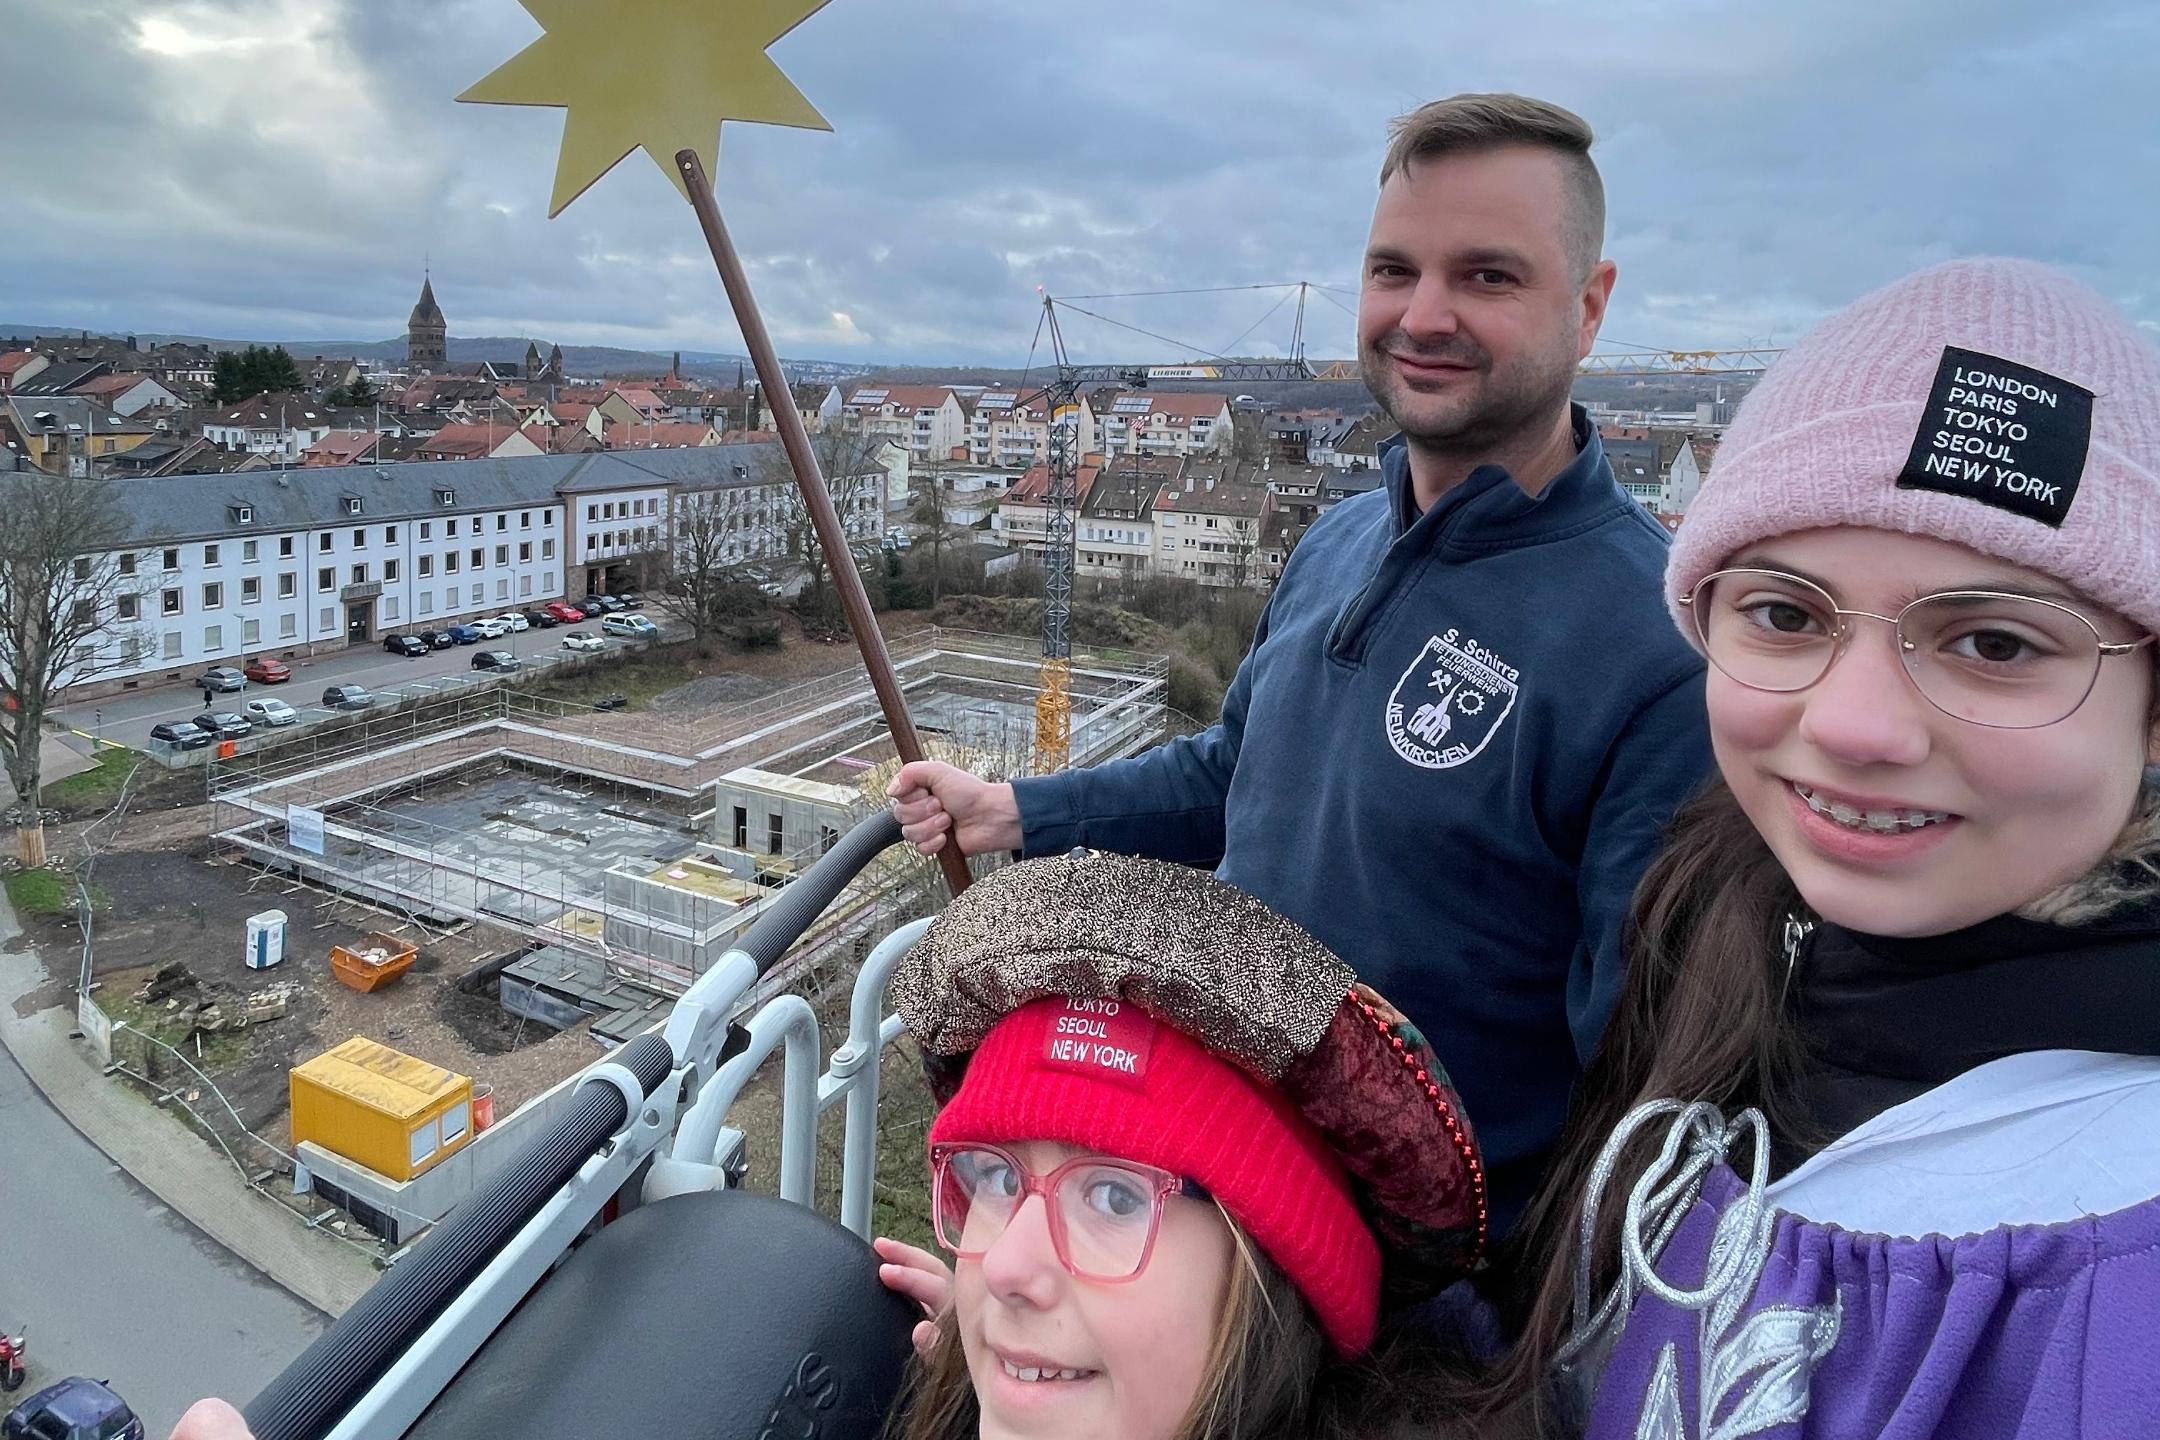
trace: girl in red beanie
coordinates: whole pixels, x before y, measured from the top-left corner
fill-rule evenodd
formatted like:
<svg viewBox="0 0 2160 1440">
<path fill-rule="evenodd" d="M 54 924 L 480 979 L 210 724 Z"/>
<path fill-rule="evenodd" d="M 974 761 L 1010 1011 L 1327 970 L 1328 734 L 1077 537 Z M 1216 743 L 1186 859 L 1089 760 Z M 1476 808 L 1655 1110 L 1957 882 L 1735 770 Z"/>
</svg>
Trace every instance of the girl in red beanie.
<svg viewBox="0 0 2160 1440">
<path fill-rule="evenodd" d="M 1452 1088 L 1418 1035 L 1302 930 L 1211 875 L 1159 862 L 1082 852 L 1013 866 L 978 883 L 952 903 L 894 975 L 892 1001 L 924 1052 L 942 1107 L 930 1130 L 929 1163 L 937 1239 L 956 1259 L 950 1282 L 935 1257 L 881 1240 L 887 1284 L 925 1301 L 936 1322 L 896 1433 L 910 1440 L 1019 1436 L 1138 1439 L 1447 1434 L 1468 1366 L 1398 1317 L 1476 1264 L 1486 1228 L 1482 1167 Z"/>
</svg>

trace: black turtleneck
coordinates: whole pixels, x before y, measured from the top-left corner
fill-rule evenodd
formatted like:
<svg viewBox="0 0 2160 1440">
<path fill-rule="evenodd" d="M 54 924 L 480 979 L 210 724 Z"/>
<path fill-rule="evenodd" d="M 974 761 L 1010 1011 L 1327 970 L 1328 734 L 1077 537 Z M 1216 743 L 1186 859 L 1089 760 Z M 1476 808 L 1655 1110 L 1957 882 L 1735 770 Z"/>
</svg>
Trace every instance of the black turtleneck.
<svg viewBox="0 0 2160 1440">
<path fill-rule="evenodd" d="M 2005 915 L 1950 934 L 1910 940 L 1867 935 L 1821 924 L 1803 942 L 1794 969 L 1795 1007 L 1814 1061 L 1796 1096 L 1822 1144 L 1836 1139 L 1882 1112 L 1987 1062 L 2032 1050 L 2071 1049 L 2146 1056 L 2160 1055 L 2160 895 L 2071 929 Z"/>
</svg>

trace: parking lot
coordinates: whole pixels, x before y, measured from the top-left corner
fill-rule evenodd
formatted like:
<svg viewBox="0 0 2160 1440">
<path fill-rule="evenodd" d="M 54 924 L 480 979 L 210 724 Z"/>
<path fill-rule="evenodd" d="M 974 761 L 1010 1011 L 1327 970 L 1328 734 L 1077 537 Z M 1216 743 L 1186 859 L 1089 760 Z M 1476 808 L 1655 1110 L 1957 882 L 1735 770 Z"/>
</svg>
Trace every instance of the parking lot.
<svg viewBox="0 0 2160 1440">
<path fill-rule="evenodd" d="M 552 629 L 530 629 L 409 658 L 385 652 L 379 638 L 371 644 L 287 660 L 292 678 L 279 684 L 246 684 L 242 690 L 217 694 L 209 709 L 241 713 L 246 701 L 270 695 L 298 711 L 298 723 L 270 732 L 284 736 L 334 713 L 319 704 L 325 688 L 332 685 L 362 685 L 383 705 L 404 697 L 434 694 L 498 678 L 499 672 L 472 669 L 473 656 L 479 651 L 506 650 L 518 658 L 525 671 L 551 666 L 565 659 L 583 658 L 563 646 L 566 636 L 589 636 L 601 642 L 596 655 L 647 641 L 602 633 L 599 619 Z M 161 722 L 186 722 L 205 710 L 201 690 L 187 681 L 62 706 L 54 713 L 69 729 L 134 748 L 149 748 L 151 727 Z M 659 625 L 664 616 L 640 611 Z"/>
</svg>

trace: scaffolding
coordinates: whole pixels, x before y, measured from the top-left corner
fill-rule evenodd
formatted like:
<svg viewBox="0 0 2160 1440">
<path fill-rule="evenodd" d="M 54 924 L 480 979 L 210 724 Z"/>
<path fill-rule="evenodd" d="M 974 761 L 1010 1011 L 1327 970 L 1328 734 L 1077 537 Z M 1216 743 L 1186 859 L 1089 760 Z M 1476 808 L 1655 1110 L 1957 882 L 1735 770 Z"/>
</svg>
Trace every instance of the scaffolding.
<svg viewBox="0 0 2160 1440">
<path fill-rule="evenodd" d="M 599 964 L 610 981 L 677 996 L 840 834 L 884 803 L 883 787 L 898 762 L 866 677 L 858 668 L 680 723 L 589 708 L 501 689 L 446 697 L 213 764 L 208 773 L 214 840 L 231 855 L 429 924 L 484 923 Z M 1037 647 L 1017 638 L 934 631 L 895 648 L 896 668 L 930 753 L 997 779 L 1032 773 Z M 1099 650 L 1074 656 L 1071 750 L 1078 764 L 1129 755 L 1160 740 L 1165 730 L 1164 657 Z M 935 888 L 929 863 L 903 851 L 871 865 L 848 898 L 829 910 L 804 955 L 925 909 Z M 770 796 L 753 828 L 744 794 Z"/>
</svg>

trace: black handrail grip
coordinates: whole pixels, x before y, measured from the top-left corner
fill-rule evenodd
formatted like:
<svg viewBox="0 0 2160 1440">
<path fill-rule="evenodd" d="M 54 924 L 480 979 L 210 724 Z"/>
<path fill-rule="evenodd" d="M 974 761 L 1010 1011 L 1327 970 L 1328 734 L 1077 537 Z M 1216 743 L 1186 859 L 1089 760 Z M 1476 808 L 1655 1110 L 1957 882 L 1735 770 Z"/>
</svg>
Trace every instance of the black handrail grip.
<svg viewBox="0 0 2160 1440">
<path fill-rule="evenodd" d="M 899 821 L 888 811 L 881 811 L 855 824 L 822 858 L 778 895 L 772 904 L 742 935 L 734 946 L 752 957 L 761 976 L 771 969 L 817 917 L 877 855 L 901 839 Z"/>
</svg>

